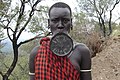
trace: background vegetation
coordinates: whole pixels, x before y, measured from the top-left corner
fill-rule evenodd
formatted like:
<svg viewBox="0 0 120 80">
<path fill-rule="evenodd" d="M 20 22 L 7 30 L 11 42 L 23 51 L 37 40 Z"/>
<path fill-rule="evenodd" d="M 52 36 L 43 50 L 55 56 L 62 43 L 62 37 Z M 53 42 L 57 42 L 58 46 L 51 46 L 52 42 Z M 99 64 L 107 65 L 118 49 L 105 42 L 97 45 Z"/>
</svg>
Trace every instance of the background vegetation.
<svg viewBox="0 0 120 80">
<path fill-rule="evenodd" d="M 47 17 L 48 9 L 50 7 L 41 5 L 41 0 L 19 0 L 19 3 L 15 3 L 18 5 L 13 6 L 11 5 L 13 0 L 0 0 L 0 47 L 1 48 L 5 46 L 6 45 L 1 43 L 1 42 L 6 39 L 6 36 L 5 36 L 3 31 L 5 31 L 13 46 L 13 52 L 9 54 L 4 53 L 0 50 L 0 73 L 1 77 L 0 79 L 6 80 L 10 79 L 11 80 L 28 80 L 29 77 L 28 72 L 28 61 L 30 52 L 32 48 L 39 44 L 39 38 L 42 36 L 47 34 L 49 30 L 47 28 L 47 23 L 48 15 Z M 118 21 L 120 17 L 119 18 L 120 15 L 117 15 L 116 20 L 113 20 L 113 16 L 114 10 L 118 4 L 119 6 L 120 4 L 120 0 L 76 0 L 77 4 L 78 2 L 78 7 L 75 8 L 75 12 L 73 12 L 73 29 L 70 34 L 75 41 L 85 43 L 90 49 L 91 53 L 91 57 L 93 57 L 104 48 L 104 46 L 108 38 L 115 36 L 120 35 L 120 23 L 116 21 Z M 25 30 L 25 32 L 36 34 L 34 35 L 38 35 L 30 39 L 26 40 L 22 42 L 18 42 L 19 38 Z M 29 7 L 29 9 L 26 8 Z"/>
</svg>

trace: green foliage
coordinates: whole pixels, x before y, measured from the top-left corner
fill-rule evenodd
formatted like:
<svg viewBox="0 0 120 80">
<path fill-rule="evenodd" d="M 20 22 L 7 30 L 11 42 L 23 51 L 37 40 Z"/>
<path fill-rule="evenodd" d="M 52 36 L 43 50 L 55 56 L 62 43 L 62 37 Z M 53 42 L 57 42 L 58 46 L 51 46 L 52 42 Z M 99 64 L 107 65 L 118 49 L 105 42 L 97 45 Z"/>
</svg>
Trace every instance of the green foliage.
<svg viewBox="0 0 120 80">
<path fill-rule="evenodd" d="M 0 3 L 0 21 L 3 21 L 2 19 L 9 16 L 7 16 L 7 15 L 9 8 L 11 4 L 11 0 L 5 1 L 7 0 L 1 0 Z M 1 22 L 0 23 L 1 26 Z"/>
<path fill-rule="evenodd" d="M 4 34 L 2 29 L 0 27 L 0 39 L 4 37 Z"/>
<path fill-rule="evenodd" d="M 94 31 L 95 26 L 94 28 L 95 23 L 94 22 L 89 20 L 87 16 L 82 12 L 80 13 L 75 13 L 73 14 L 74 16 L 73 15 L 74 19 L 73 26 L 73 30 L 71 30 L 70 34 L 72 37 L 74 39 L 78 42 L 84 42 L 84 40 L 87 34 L 88 36 L 90 34 L 93 29 Z"/>
<path fill-rule="evenodd" d="M 28 65 L 29 54 L 28 54 L 24 51 L 19 51 L 21 52 L 19 56 L 19 59 L 17 65 L 12 73 L 9 78 L 11 80 L 28 80 L 29 79 L 29 75 L 28 72 L 29 74 Z M 0 72 L 1 70 L 4 74 L 5 73 L 9 66 L 10 66 L 13 59 L 12 55 L 13 56 L 12 54 L 3 55 L 5 54 L 0 54 Z"/>
<path fill-rule="evenodd" d="M 95 7 L 94 9 L 92 3 L 88 2 L 88 0 L 78 0 L 79 2 L 79 8 L 76 13 L 73 13 L 73 21 L 74 25 L 73 29 L 70 34 L 74 40 L 75 39 L 77 42 L 81 42 L 86 43 L 87 39 L 88 39 L 88 43 L 90 43 L 90 46 L 89 44 L 87 45 L 91 47 L 90 48 L 95 54 L 99 47 L 96 48 L 97 44 L 98 46 L 97 42 L 99 42 L 99 38 L 97 35 L 98 38 L 96 38 L 96 35 L 93 35 L 91 34 L 93 30 L 97 31 L 99 30 L 98 27 L 99 26 L 97 20 L 96 21 L 97 15 L 95 12 Z M 27 43 L 23 45 L 19 48 L 19 59 L 16 67 L 12 74 L 10 76 L 10 80 L 28 80 L 28 64 L 29 54 L 30 52 L 33 48 L 34 47 L 39 44 L 39 40 L 34 40 L 34 41 Z M 11 20 L 11 24 L 9 25 L 13 31 L 14 33 L 14 29 L 12 28 L 18 27 L 18 31 L 17 29 L 18 33 L 19 31 L 23 26 L 27 20 L 29 16 L 28 13 L 29 15 L 30 10 L 24 12 L 20 19 L 18 18 L 20 6 L 18 5 L 16 5 L 14 9 L 10 9 L 11 0 L 1 0 L 6 2 L 0 2 L 0 20 L 2 21 L 5 19 Z M 34 33 L 35 34 L 46 33 L 47 31 L 48 24 L 47 23 L 48 16 L 47 15 L 48 7 L 43 6 L 39 6 L 37 10 L 37 12 L 36 10 L 33 17 L 32 17 L 30 22 L 25 29 L 26 31 L 26 29 L 30 32 Z M 0 71 L 4 72 L 2 73 L 6 72 L 11 63 L 13 59 L 12 55 L 1 55 L 0 53 Z M 114 0 L 113 1 L 109 0 L 96 0 L 96 1 L 98 5 L 96 6 L 100 9 L 101 7 L 105 7 L 105 11 L 108 11 Z M 113 35 L 119 34 L 120 29 L 120 25 L 117 25 L 113 23 Z M 1 33 L 2 32 L 1 28 L 7 23 L 3 22 L 5 23 L 0 22 L 0 32 L 0 37 L 3 37 L 3 33 Z M 31 0 L 31 4 L 35 3 L 34 2 L 34 0 Z M 18 23 L 21 25 L 16 26 L 16 23 Z M 85 37 L 89 37 L 90 35 L 90 38 L 89 39 Z M 108 19 L 105 17 L 106 21 Z M 86 9 L 86 13 L 85 11 Z M 106 14 L 104 15 L 106 16 Z M 106 22 L 107 24 L 107 21 Z M 97 41 L 94 41 L 95 40 Z M 95 48 L 92 48 L 93 47 Z"/>
<path fill-rule="evenodd" d="M 102 10 L 102 8 L 104 13 L 108 12 L 111 8 L 112 6 L 113 8 L 113 6 L 116 1 L 116 0 L 76 0 L 78 3 L 78 5 L 81 11 L 85 11 L 83 12 L 91 17 L 95 17 L 97 16 L 96 9 L 97 8 L 101 13 Z M 108 14 L 104 14 L 104 16 L 105 16 Z M 94 2 L 95 1 L 95 5 Z M 96 5 L 96 8 L 95 7 Z M 91 15 L 92 15 L 93 16 L 91 16 Z M 106 18 L 107 17 L 105 17 L 105 18 Z"/>
<path fill-rule="evenodd" d="M 1 0 L 0 3 L 0 16 L 4 14 L 4 12 L 8 11 L 9 8 L 11 3 L 11 0 L 5 1 L 7 0 Z"/>
<path fill-rule="evenodd" d="M 26 48 L 26 50 L 21 50 L 19 49 L 19 55 L 18 52 L 18 48 L 23 44 L 27 42 L 28 41 L 26 41 L 19 43 L 18 44 L 18 40 L 21 35 L 23 31 L 27 31 L 28 27 L 30 32 L 39 34 L 45 32 L 46 32 L 46 28 L 45 30 L 47 24 L 46 24 L 47 22 L 43 20 L 47 20 L 46 15 L 46 14 L 48 7 L 41 6 L 39 7 L 37 6 L 38 4 L 41 0 L 27 0 L 29 1 L 24 0 L 18 1 L 14 6 L 10 4 L 12 0 L 6 1 L 8 0 L 1 0 L 0 4 L 0 28 L 7 29 L 7 34 L 9 38 L 13 44 L 13 49 L 14 55 L 6 56 L 4 60 L 0 62 L 2 63 L 1 68 L 0 74 L 2 74 L 6 76 L 6 77 L 7 78 L 10 74 L 10 79 L 13 80 L 27 80 L 28 78 L 29 77 L 25 78 L 28 74 L 28 61 L 25 59 L 28 59 L 28 55 L 26 58 L 25 55 L 22 58 L 21 55 L 22 55 L 26 53 L 30 53 L 30 49 L 32 48 L 33 48 L 34 44 L 33 45 L 29 45 L 30 48 Z M 17 57 L 17 53 L 20 57 L 18 63 L 17 62 L 18 56 Z M 29 10 L 27 10 L 27 8 L 29 5 Z M 13 63 L 13 66 L 11 66 L 11 63 Z M 16 67 L 16 62 L 17 64 L 17 66 Z M 12 70 L 13 72 L 11 75 Z M 1 38 L 1 34 L 0 36 Z M 15 67 L 15 71 L 14 69 Z M 5 75 L 9 75 L 7 76 Z M 13 56 L 15 57 L 12 57 Z M 10 68 L 12 69 L 9 69 Z"/>
<path fill-rule="evenodd" d="M 10 56 L 12 55 L 7 55 L 4 53 L 5 54 L 0 53 L 0 58 L 1 56 L 0 61 L 0 71 L 4 73 L 4 75 L 6 71 L 11 64 L 12 57 Z"/>
<path fill-rule="evenodd" d="M 112 36 L 116 36 L 120 35 L 120 23 L 119 25 L 113 26 L 113 31 Z"/>
<path fill-rule="evenodd" d="M 7 1 L 5 0 L 1 0 L 0 3 L 0 39 L 4 37 L 3 28 L 3 24 L 2 26 L 3 22 L 3 19 L 2 18 L 6 16 L 6 12 L 7 13 L 11 3 L 11 0 Z"/>
<path fill-rule="evenodd" d="M 5 58 L 5 60 L 4 60 L 0 63 L 4 65 L 2 66 L 1 67 L 1 73 L 5 73 L 3 75 L 10 75 L 10 79 L 13 80 L 27 80 L 28 78 L 29 77 L 25 78 L 28 74 L 27 75 L 28 67 L 28 61 L 27 61 L 23 59 L 27 59 L 28 56 L 21 59 L 21 56 L 19 59 L 18 64 L 17 61 L 18 57 L 17 54 L 19 55 L 20 57 L 21 53 L 30 53 L 30 49 L 33 48 L 34 44 L 33 45 L 29 45 L 30 48 L 28 49 L 26 46 L 26 50 L 20 50 L 19 48 L 19 54 L 18 53 L 18 47 L 27 42 L 28 41 L 22 42 L 19 45 L 18 41 L 19 37 L 20 37 L 22 32 L 25 31 L 30 31 L 30 32 L 39 34 L 43 32 L 46 32 L 45 27 L 46 29 L 47 22 L 43 20 L 47 20 L 46 15 L 46 11 L 48 7 L 40 6 L 40 8 L 38 8 L 37 4 L 41 1 L 39 0 L 32 0 L 32 2 L 30 1 L 21 0 L 19 4 L 19 2 L 16 2 L 16 5 L 12 6 L 11 4 L 11 0 L 7 1 L 5 0 L 1 0 L 4 1 L 1 6 L 0 9 L 0 28 L 3 27 L 1 28 L 7 29 L 8 36 L 11 41 L 14 45 L 13 46 L 14 54 L 16 54 L 17 55 L 13 55 L 7 56 Z M 27 7 L 28 5 L 30 9 L 28 10 L 27 11 Z M 16 72 L 11 73 L 13 69 Z M 13 66 L 10 66 L 13 61 Z M 20 60 L 24 62 L 19 62 Z M 8 68 L 12 68 L 10 69 L 8 71 Z M 9 5 L 5 4 L 8 3 L 9 3 Z M 16 64 L 16 62 L 17 63 L 17 67 Z M 27 30 L 28 29 L 30 30 Z M 12 57 L 13 56 L 15 57 Z M 15 70 L 14 69 L 15 67 Z M 23 76 L 24 75 L 26 76 Z"/>
<path fill-rule="evenodd" d="M 28 68 L 29 70 L 28 65 L 29 54 L 28 56 L 27 53 L 24 52 L 19 55 L 19 59 L 17 63 L 17 65 L 14 70 L 11 76 L 10 75 L 10 80 L 28 80 L 29 78 L 29 73 L 28 75 L 29 71 Z"/>
<path fill-rule="evenodd" d="M 119 3 L 120 1 L 118 0 L 77 0 L 79 8 L 78 7 L 78 11 L 80 7 L 80 11 L 83 11 L 86 16 L 88 16 L 88 18 L 89 20 L 94 19 L 95 22 L 96 20 L 99 24 L 98 23 L 100 30 L 98 30 L 102 32 L 100 33 L 104 35 L 104 38 L 107 34 L 109 36 L 112 32 L 112 26 L 113 28 L 112 23 L 112 17 L 113 17 L 112 13 L 113 13 L 115 8 Z M 117 20 L 117 17 L 116 18 Z"/>
<path fill-rule="evenodd" d="M 48 11 L 48 7 L 44 6 L 39 6 L 39 11 L 35 13 L 35 14 L 30 22 L 29 26 L 30 32 L 40 34 L 41 33 L 45 33 L 47 30 L 47 24 L 48 26 L 47 22 L 48 16 L 47 15 Z"/>
<path fill-rule="evenodd" d="M 84 26 L 84 24 L 86 20 L 85 17 L 86 19 L 86 15 L 82 12 L 80 13 L 74 13 L 73 16 L 75 20 L 74 22 L 75 26 L 83 26 L 81 24 L 83 24 Z"/>
</svg>

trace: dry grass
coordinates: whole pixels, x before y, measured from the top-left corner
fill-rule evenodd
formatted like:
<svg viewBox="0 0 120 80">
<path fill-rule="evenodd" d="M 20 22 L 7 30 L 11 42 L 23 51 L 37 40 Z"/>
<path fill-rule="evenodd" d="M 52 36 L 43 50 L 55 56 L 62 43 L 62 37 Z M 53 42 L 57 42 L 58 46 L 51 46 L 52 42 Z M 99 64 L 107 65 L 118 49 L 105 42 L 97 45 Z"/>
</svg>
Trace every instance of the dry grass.
<svg viewBox="0 0 120 80">
<path fill-rule="evenodd" d="M 89 48 L 91 52 L 91 57 L 97 56 L 96 55 L 96 53 L 98 53 L 102 51 L 104 45 L 103 45 L 105 41 L 104 39 L 100 37 L 99 33 L 95 32 L 92 32 L 86 39 L 85 41 L 87 42 L 85 42 L 86 44 Z"/>
</svg>

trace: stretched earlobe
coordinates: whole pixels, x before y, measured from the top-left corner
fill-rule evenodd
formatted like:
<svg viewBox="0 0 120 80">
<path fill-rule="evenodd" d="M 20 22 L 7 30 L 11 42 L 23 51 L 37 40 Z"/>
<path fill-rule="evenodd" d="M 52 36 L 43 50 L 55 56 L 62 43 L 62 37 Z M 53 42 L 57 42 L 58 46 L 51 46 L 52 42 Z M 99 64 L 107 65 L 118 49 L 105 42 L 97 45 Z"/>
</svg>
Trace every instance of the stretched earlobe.
<svg viewBox="0 0 120 80">
<path fill-rule="evenodd" d="M 50 28 L 49 24 L 47 28 L 50 29 Z"/>
<path fill-rule="evenodd" d="M 73 25 L 71 23 L 71 30 L 73 30 Z"/>
<path fill-rule="evenodd" d="M 71 19 L 71 31 L 73 29 L 72 18 Z"/>
<path fill-rule="evenodd" d="M 50 19 L 48 19 L 48 30 L 50 27 Z"/>
</svg>

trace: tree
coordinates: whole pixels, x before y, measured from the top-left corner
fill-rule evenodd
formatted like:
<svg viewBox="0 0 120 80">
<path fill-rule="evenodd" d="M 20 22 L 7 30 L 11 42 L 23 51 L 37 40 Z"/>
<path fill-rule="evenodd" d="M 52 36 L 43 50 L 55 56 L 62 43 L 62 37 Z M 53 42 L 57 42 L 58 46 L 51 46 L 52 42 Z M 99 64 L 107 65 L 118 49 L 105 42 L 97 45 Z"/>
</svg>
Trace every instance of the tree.
<svg viewBox="0 0 120 80">
<path fill-rule="evenodd" d="M 72 37 L 73 38 L 78 42 L 83 42 L 84 44 L 86 36 L 90 36 L 88 35 L 90 34 L 92 30 L 94 30 L 95 27 L 94 24 L 95 26 L 94 22 L 89 20 L 89 19 L 84 12 L 80 11 L 80 13 L 77 8 L 76 10 L 73 14 L 73 19 L 74 17 L 73 22 L 73 26 L 74 24 L 73 29 L 73 31 L 72 29 L 70 34 Z M 78 37 L 78 35 L 79 35 L 79 36 Z M 76 36 L 77 36 L 77 37 L 76 38 Z"/>
<path fill-rule="evenodd" d="M 94 19 L 96 18 L 99 23 L 100 29 L 102 32 L 104 36 L 104 38 L 107 34 L 109 36 L 112 32 L 112 25 L 111 27 L 112 23 L 112 18 L 113 14 L 112 16 L 113 11 L 115 8 L 118 3 L 119 5 L 120 0 L 77 0 L 78 4 L 79 2 L 79 7 L 82 7 L 79 9 L 86 11 L 84 12 L 88 12 L 85 14 L 87 14 Z M 106 28 L 108 27 L 108 34 Z"/>
<path fill-rule="evenodd" d="M 2 39 L 4 36 L 3 30 L 5 30 L 1 27 L 3 27 L 1 23 L 5 22 L 4 21 L 4 19 L 1 19 L 5 16 L 7 15 L 5 15 L 8 10 L 8 8 L 11 3 L 11 1 L 9 0 L 10 1 L 6 1 L 0 0 L 0 44 L 1 46 L 1 41 L 5 39 Z"/>
<path fill-rule="evenodd" d="M 21 45 L 30 41 L 33 40 L 39 36 L 37 36 L 28 40 L 26 40 L 22 42 L 18 43 L 18 40 L 21 35 L 26 29 L 29 24 L 29 22 L 30 22 L 32 18 L 35 13 L 35 11 L 43 11 L 38 9 L 37 10 L 37 6 L 40 1 L 41 3 L 41 0 L 22 0 L 18 1 L 21 3 L 13 9 L 12 10 L 11 4 L 11 0 L 7 1 L 3 0 L 0 1 L 3 2 L 5 5 L 3 9 L 1 9 L 4 14 L 3 13 L 0 17 L 0 26 L 1 26 L 5 29 L 6 29 L 8 37 L 12 43 L 14 56 L 13 59 L 12 63 L 6 72 L 7 73 L 4 73 L 0 71 L 1 76 L 2 74 L 3 80 L 8 80 L 8 79 L 15 67 L 18 60 L 18 49 Z M 30 8 L 27 12 L 26 10 L 26 7 L 29 6 L 30 6 Z M 8 6 L 7 7 L 6 9 L 6 4 L 4 3 L 6 3 L 9 2 Z"/>
<path fill-rule="evenodd" d="M 36 39 L 34 40 L 22 45 L 23 46 L 20 46 L 19 50 L 22 51 L 20 50 L 24 51 L 29 54 L 34 47 L 37 46 L 38 46 L 39 42 L 39 39 Z"/>
</svg>

